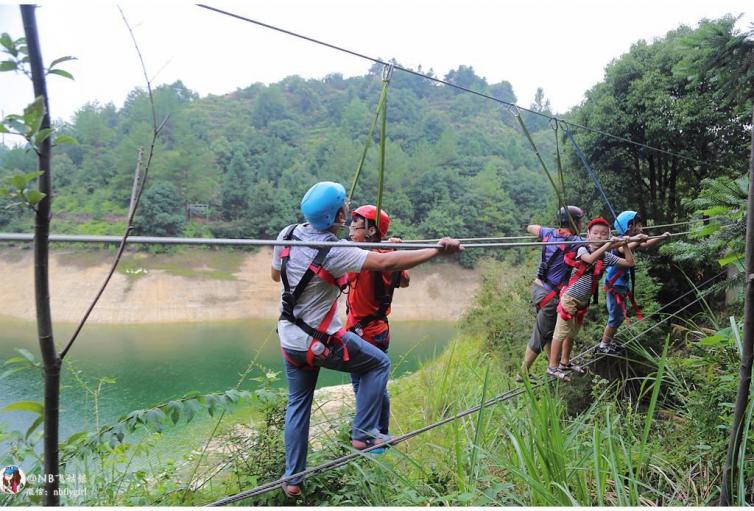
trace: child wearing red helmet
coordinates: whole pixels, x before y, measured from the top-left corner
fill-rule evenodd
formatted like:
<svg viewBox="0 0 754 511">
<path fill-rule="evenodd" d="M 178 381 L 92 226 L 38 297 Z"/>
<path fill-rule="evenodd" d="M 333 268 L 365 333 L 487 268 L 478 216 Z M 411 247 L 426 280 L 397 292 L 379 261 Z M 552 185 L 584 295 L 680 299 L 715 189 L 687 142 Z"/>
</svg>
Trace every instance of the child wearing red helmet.
<svg viewBox="0 0 754 511">
<path fill-rule="evenodd" d="M 572 253 L 566 254 L 565 261 L 568 265 L 573 266 L 574 270 L 567 286 L 562 289 L 557 310 L 558 314 L 551 347 L 547 374 L 565 381 L 570 381 L 569 371 L 584 373 L 585 369 L 570 362 L 571 345 L 579 331 L 588 308 L 590 299 L 597 289 L 599 281 L 607 266 L 634 267 L 633 253 L 627 244 L 627 238 L 610 238 L 610 225 L 604 218 L 596 218 L 588 222 L 586 244 L 579 247 L 574 257 Z M 621 258 L 608 251 L 620 245 L 626 245 L 624 249 L 625 258 Z"/>
<path fill-rule="evenodd" d="M 347 328 L 384 352 L 388 351 L 390 340 L 390 333 L 388 319 L 394 290 L 398 287 L 408 287 L 410 279 L 407 271 L 384 272 L 374 271 L 362 271 L 348 273 L 350 288 L 347 301 Z M 390 221 L 389 215 L 382 209 L 380 213 L 379 225 L 377 225 L 377 208 L 373 205 L 365 205 L 353 210 L 349 232 L 350 240 L 356 242 L 380 242 L 387 234 Z M 380 433 L 388 435 L 389 423 L 389 397 L 385 389 L 380 420 Z M 358 395 L 360 379 L 359 375 L 352 374 L 353 391 Z M 399 238 L 390 238 L 390 242 L 400 242 Z M 388 249 L 374 249 L 378 252 L 388 252 Z"/>
</svg>

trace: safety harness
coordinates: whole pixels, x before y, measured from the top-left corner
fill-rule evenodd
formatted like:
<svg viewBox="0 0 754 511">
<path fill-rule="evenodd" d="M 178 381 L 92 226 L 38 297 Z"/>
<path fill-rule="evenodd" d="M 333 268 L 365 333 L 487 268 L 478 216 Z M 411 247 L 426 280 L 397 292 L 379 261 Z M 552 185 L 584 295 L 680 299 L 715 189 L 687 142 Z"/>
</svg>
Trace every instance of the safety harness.
<svg viewBox="0 0 754 511">
<path fill-rule="evenodd" d="M 328 334 L 327 331 L 337 311 L 337 297 L 333 302 L 329 310 L 318 327 L 314 328 L 300 318 L 295 317 L 294 310 L 298 300 L 311 280 L 315 276 L 342 291 L 348 285 L 347 274 L 336 280 L 322 265 L 332 247 L 321 247 L 293 290 L 290 287 L 287 272 L 287 265 L 292 247 L 284 247 L 281 252 L 281 280 L 283 284 L 282 303 L 282 311 L 279 319 L 289 321 L 297 326 L 313 339 L 307 351 L 305 365 L 299 363 L 294 360 L 281 348 L 282 354 L 289 363 L 295 367 L 307 370 L 318 369 L 314 364 L 315 355 L 312 349 L 317 340 L 326 346 L 333 342 L 341 343 L 343 350 L 343 361 L 350 360 L 348 351 L 342 339 L 347 330 L 341 329 L 333 334 Z M 301 240 L 292 233 L 299 224 L 293 224 L 284 235 L 283 240 Z"/>
<path fill-rule="evenodd" d="M 593 297 L 596 293 L 598 288 L 600 277 L 604 268 L 604 262 L 602 258 L 592 263 L 586 263 L 576 258 L 576 254 L 572 252 L 567 252 L 564 257 L 564 262 L 568 265 L 576 268 L 569 281 L 567 286 L 561 290 L 561 297 L 568 287 L 574 285 L 585 273 L 592 273 L 592 285 L 591 292 Z M 557 311 L 560 317 L 567 321 L 575 318 L 578 324 L 582 324 L 589 307 L 589 303 L 582 309 L 577 309 L 574 315 L 563 309 L 562 300 L 558 305 Z"/>
<path fill-rule="evenodd" d="M 610 293 L 616 302 L 621 308 L 626 321 L 628 324 L 627 308 L 622 296 L 615 291 L 615 283 L 622 277 L 625 272 L 624 268 L 618 268 L 613 276 L 605 282 L 604 290 L 608 293 Z M 639 321 L 643 320 L 643 315 L 634 297 L 635 285 L 635 272 L 634 268 L 629 268 L 629 277 L 631 281 L 631 289 L 626 292 L 626 297 L 630 302 L 636 315 L 637 320 Z"/>
<path fill-rule="evenodd" d="M 375 302 L 380 304 L 377 311 L 365 317 L 349 328 L 349 330 L 361 336 L 365 327 L 369 324 L 375 321 L 381 320 L 388 323 L 387 312 L 390 308 L 392 303 L 394 291 L 399 286 L 402 272 L 398 271 L 391 273 L 389 286 L 386 288 L 384 283 L 383 272 L 371 272 L 374 281 L 373 285 Z"/>
<path fill-rule="evenodd" d="M 551 266 L 560 256 L 569 253 L 574 254 L 568 242 L 573 241 L 574 235 L 568 235 L 563 243 L 557 245 L 550 257 L 546 259 L 546 253 L 548 245 L 543 246 L 541 254 L 541 259 L 537 274 L 537 278 L 544 284 L 550 288 L 550 292 L 536 304 L 536 310 L 542 310 L 554 297 L 558 295 L 568 279 L 570 272 L 566 272 L 559 283 L 552 283 L 547 277 Z M 542 241 L 547 242 L 552 240 L 553 236 L 545 236 Z"/>
</svg>

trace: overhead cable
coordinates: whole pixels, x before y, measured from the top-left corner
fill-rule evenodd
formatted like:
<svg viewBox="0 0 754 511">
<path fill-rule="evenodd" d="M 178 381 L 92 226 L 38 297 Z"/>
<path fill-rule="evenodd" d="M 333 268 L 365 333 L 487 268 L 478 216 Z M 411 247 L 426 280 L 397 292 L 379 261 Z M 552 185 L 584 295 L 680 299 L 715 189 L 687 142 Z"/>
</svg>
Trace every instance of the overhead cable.
<svg viewBox="0 0 754 511">
<path fill-rule="evenodd" d="M 638 142 L 594 128 L 562 119 L 534 110 L 519 106 L 515 104 L 475 90 L 471 89 L 428 75 L 351 50 L 288 30 L 204 4 L 198 4 L 196 6 L 212 11 L 301 39 L 364 59 L 384 66 L 391 65 L 395 69 L 438 83 L 505 105 L 536 115 L 575 127 L 593 132 L 643 148 L 672 156 L 701 165 L 708 165 L 710 163 Z"/>
</svg>

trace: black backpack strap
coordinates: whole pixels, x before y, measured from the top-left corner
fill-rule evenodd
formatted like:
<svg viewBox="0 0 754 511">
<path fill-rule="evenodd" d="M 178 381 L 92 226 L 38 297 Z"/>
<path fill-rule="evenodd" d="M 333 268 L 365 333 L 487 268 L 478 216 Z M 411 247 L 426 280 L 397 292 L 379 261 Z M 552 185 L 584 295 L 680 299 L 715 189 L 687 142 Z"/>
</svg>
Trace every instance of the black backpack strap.
<svg viewBox="0 0 754 511">
<path fill-rule="evenodd" d="M 355 332 L 361 330 L 370 323 L 374 321 L 381 320 L 388 323 L 387 312 L 391 305 L 395 288 L 399 287 L 401 275 L 401 271 L 392 272 L 390 284 L 386 290 L 381 272 L 373 272 L 375 296 L 375 301 L 380 304 L 379 308 L 376 312 L 365 317 L 351 327 L 350 330 Z"/>
<path fill-rule="evenodd" d="M 311 267 L 321 267 L 329 252 L 332 247 L 320 247 L 317 252 L 314 259 L 304 273 L 294 289 L 291 291 L 287 275 L 287 262 L 289 258 L 289 254 L 282 258 L 281 267 L 281 278 L 284 289 L 282 297 L 283 310 L 279 318 L 295 323 L 310 335 L 314 336 L 309 330 L 315 331 L 311 327 L 295 317 L 293 312 L 299 298 L 315 274 Z M 292 234 L 297 225 L 293 225 L 286 233 L 284 240 L 299 239 Z M 301 325 L 306 325 L 306 329 Z"/>
</svg>

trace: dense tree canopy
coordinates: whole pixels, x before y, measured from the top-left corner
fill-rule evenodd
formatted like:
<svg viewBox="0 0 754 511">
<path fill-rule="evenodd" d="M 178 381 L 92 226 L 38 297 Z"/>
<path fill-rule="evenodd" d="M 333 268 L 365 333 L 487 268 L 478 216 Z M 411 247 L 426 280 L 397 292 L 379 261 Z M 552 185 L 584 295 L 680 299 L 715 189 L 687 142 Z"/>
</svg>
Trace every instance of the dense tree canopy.
<svg viewBox="0 0 754 511">
<path fill-rule="evenodd" d="M 140 222 L 140 233 L 179 235 L 185 222 L 177 222 L 174 215 L 184 215 L 186 221 L 203 222 L 213 236 L 273 238 L 284 226 L 298 220 L 298 201 L 308 187 L 318 180 L 335 180 L 350 186 L 373 119 L 382 83 L 382 67 L 376 66 L 364 76 L 346 79 L 339 75 L 329 75 L 322 80 L 306 80 L 293 76 L 269 86 L 255 84 L 226 95 L 201 98 L 179 82 L 154 90 L 159 119 L 169 114 L 169 121 L 159 141 L 150 173 L 151 188 L 142 211 L 153 216 Z M 384 208 L 393 216 L 393 234 L 411 238 L 511 234 L 548 207 L 551 191 L 536 175 L 534 156 L 516 130 L 507 110 L 490 108 L 487 101 L 396 70 L 389 89 Z M 84 106 L 62 130 L 79 140 L 79 145 L 57 148 L 55 162 L 57 232 L 120 232 L 127 209 L 137 148 L 147 143 L 153 127 L 147 94 L 139 88 L 130 93 L 122 108 L 94 103 Z M 509 101 L 516 100 L 508 82 L 490 85 L 469 66 L 460 66 L 444 78 Z M 353 203 L 376 202 L 379 134 L 375 134 Z M 22 147 L 0 151 L 0 173 L 32 169 L 35 161 Z M 2 230 L 26 230 L 28 219 L 7 213 L 0 216 Z M 209 217 L 189 218 L 191 204 L 207 204 L 210 209 Z M 162 229 L 154 223 L 160 219 L 171 220 Z"/>
</svg>

